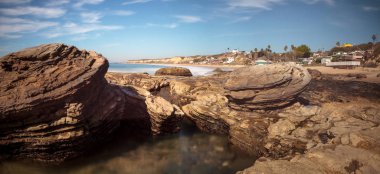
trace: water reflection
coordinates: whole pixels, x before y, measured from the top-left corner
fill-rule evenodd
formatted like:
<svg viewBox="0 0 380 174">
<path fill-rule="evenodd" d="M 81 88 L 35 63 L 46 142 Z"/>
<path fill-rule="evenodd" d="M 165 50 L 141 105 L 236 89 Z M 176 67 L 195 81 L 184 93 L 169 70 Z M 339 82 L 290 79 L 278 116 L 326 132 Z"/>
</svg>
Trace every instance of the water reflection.
<svg viewBox="0 0 380 174">
<path fill-rule="evenodd" d="M 8 162 L 3 162 L 0 167 L 0 173 L 10 173 L 15 174 L 22 173 L 35 174 L 54 173 L 85 174 L 89 173 L 94 174 L 119 174 L 131 173 L 135 174 L 178 173 L 186 174 L 233 173 L 253 165 L 254 158 L 237 152 L 232 150 L 226 137 L 201 133 L 189 125 L 185 125 L 183 130 L 179 134 L 161 137 L 147 138 L 143 138 L 143 136 L 139 136 L 138 131 L 132 131 L 127 128 L 122 129 L 117 135 L 117 138 L 99 150 L 79 159 L 56 166 L 47 166 L 18 161 Z"/>
</svg>

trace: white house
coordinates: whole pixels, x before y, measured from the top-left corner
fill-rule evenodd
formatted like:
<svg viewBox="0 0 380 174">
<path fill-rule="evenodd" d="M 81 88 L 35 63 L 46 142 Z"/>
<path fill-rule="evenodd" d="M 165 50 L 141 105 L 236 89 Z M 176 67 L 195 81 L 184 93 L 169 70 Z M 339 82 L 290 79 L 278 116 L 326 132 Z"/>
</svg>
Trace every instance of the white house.
<svg viewBox="0 0 380 174">
<path fill-rule="evenodd" d="M 326 64 L 331 62 L 332 58 L 330 57 L 325 57 L 321 59 L 321 64 Z"/>
<path fill-rule="evenodd" d="M 255 61 L 255 65 L 261 65 L 272 64 L 270 63 L 272 62 L 261 59 L 259 59 Z"/>
<path fill-rule="evenodd" d="M 227 64 L 234 62 L 235 60 L 235 58 L 233 57 L 227 57 L 227 60 L 223 63 L 229 63 Z"/>
<path fill-rule="evenodd" d="M 231 49 L 231 53 L 235 54 L 239 54 L 241 52 L 237 49 L 233 49 L 232 51 Z"/>
</svg>

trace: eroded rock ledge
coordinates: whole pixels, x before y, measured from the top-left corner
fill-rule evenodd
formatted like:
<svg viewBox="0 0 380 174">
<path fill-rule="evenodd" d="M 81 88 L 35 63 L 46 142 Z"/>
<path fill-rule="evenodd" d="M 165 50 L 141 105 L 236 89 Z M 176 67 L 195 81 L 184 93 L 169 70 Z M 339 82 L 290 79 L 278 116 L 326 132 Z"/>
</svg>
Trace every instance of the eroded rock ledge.
<svg viewBox="0 0 380 174">
<path fill-rule="evenodd" d="M 380 120 L 380 112 L 378 108 L 380 95 L 380 86 L 376 84 L 335 80 L 331 77 L 320 74 L 312 79 L 308 72 L 296 65 L 280 64 L 260 67 L 249 67 L 237 70 L 231 73 L 225 72 L 210 76 L 202 77 L 189 77 L 174 78 L 170 76 L 159 77 L 146 75 L 142 77 L 135 74 L 123 74 L 130 78 L 137 77 L 138 81 L 144 81 L 149 79 L 150 83 L 118 84 L 122 85 L 130 85 L 147 89 L 154 89 L 155 84 L 166 84 L 159 88 L 159 91 L 151 91 L 153 95 L 160 96 L 177 105 L 182 109 L 186 117 L 191 119 L 199 129 L 207 132 L 227 135 L 233 145 L 239 149 L 254 155 L 261 157 L 252 167 L 245 170 L 240 173 L 311 173 L 379 173 L 379 167 L 380 141 L 378 132 Z M 113 78 L 118 75 L 112 73 Z"/>
<path fill-rule="evenodd" d="M 122 92 L 108 85 L 104 77 L 108 67 L 108 62 L 104 57 L 94 52 L 81 51 L 74 47 L 61 44 L 49 44 L 30 48 L 4 56 L 0 60 L 0 114 L 0 145 L 3 153 L 7 153 L 15 157 L 25 157 L 45 161 L 59 161 L 78 156 L 85 147 L 105 138 L 119 125 L 117 121 L 123 112 L 124 98 Z"/>
<path fill-rule="evenodd" d="M 79 50 L 75 47 L 62 44 L 48 44 L 22 50 L 18 52 L 12 53 L 0 58 L 0 157 L 28 158 L 40 161 L 59 162 L 78 156 L 110 138 L 113 131 L 117 129 L 121 121 L 138 121 L 142 128 L 154 134 L 170 133 L 179 131 L 179 124 L 183 114 L 179 108 L 172 105 L 161 98 L 153 96 L 147 91 L 131 88 L 127 89 L 116 85 L 109 84 L 104 77 L 108 68 L 108 62 L 103 56 L 92 51 Z"/>
<path fill-rule="evenodd" d="M 50 44 L 31 48 L 7 55 L 0 59 L 0 144 L 1 154 L 19 158 L 26 157 L 44 161 L 61 161 L 78 156 L 84 150 L 109 137 L 121 121 L 128 122 L 155 135 L 179 132 L 181 120 L 186 117 L 193 121 L 201 131 L 227 135 L 232 144 L 239 149 L 259 157 L 254 166 L 241 172 L 242 173 L 380 173 L 380 139 L 379 135 L 380 113 L 379 107 L 380 88 L 378 84 L 338 81 L 314 71 L 313 77 L 302 67 L 292 64 L 281 64 L 247 67 L 230 72 L 223 72 L 211 76 L 197 77 L 153 76 L 145 74 L 106 73 L 108 65 L 107 61 L 101 55 L 61 44 Z"/>
</svg>

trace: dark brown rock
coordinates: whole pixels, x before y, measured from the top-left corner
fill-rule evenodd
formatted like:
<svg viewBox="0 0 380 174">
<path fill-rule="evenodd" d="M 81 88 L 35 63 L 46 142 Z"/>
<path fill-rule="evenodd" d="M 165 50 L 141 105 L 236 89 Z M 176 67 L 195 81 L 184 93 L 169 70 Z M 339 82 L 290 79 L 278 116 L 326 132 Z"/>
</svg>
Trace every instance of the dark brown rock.
<svg viewBox="0 0 380 174">
<path fill-rule="evenodd" d="M 157 76 L 189 76 L 187 77 L 192 76 L 192 74 L 190 70 L 186 68 L 178 67 L 170 67 L 166 68 L 162 68 L 156 71 L 155 74 Z"/>
<path fill-rule="evenodd" d="M 30 158 L 43 161 L 60 161 L 77 156 L 89 148 L 88 145 L 102 141 L 108 137 L 110 133 L 118 127 L 118 118 L 122 116 L 124 108 L 124 98 L 121 91 L 114 87 L 108 85 L 104 77 L 108 67 L 108 61 L 101 55 L 91 51 L 79 50 L 75 47 L 61 44 L 46 44 L 12 53 L 0 58 L 0 133 L 0 149 L 7 149 L 6 154 L 18 158 Z"/>
</svg>

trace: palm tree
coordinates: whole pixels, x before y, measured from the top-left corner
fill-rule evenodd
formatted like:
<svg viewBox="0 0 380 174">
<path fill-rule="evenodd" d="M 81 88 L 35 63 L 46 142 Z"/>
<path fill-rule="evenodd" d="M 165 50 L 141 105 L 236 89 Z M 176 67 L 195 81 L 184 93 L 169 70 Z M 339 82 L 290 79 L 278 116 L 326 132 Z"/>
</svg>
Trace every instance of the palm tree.
<svg viewBox="0 0 380 174">
<path fill-rule="evenodd" d="M 271 50 L 271 45 L 269 45 L 267 46 L 269 53 L 271 51 L 270 48 Z"/>
<path fill-rule="evenodd" d="M 375 42 L 377 38 L 377 37 L 374 33 L 372 36 L 373 44 L 375 44 Z"/>
<path fill-rule="evenodd" d="M 256 48 L 254 48 L 254 51 L 257 52 L 259 50 Z"/>
<path fill-rule="evenodd" d="M 336 42 L 336 46 L 339 47 L 340 46 L 340 42 L 338 42 L 340 41 Z"/>
<path fill-rule="evenodd" d="M 284 47 L 285 54 L 285 58 L 287 58 L 287 54 L 286 53 L 288 49 L 288 46 L 286 44 Z"/>
<path fill-rule="evenodd" d="M 291 47 L 292 53 L 292 58 L 294 61 L 295 58 L 295 54 L 294 56 L 295 52 L 294 54 L 296 48 L 292 43 Z"/>
<path fill-rule="evenodd" d="M 377 38 L 377 37 L 374 33 L 372 36 L 373 43 L 372 46 L 372 51 L 374 57 L 374 55 L 375 42 Z"/>
<path fill-rule="evenodd" d="M 295 47 L 292 43 L 291 47 L 292 51 L 295 50 Z"/>
</svg>

